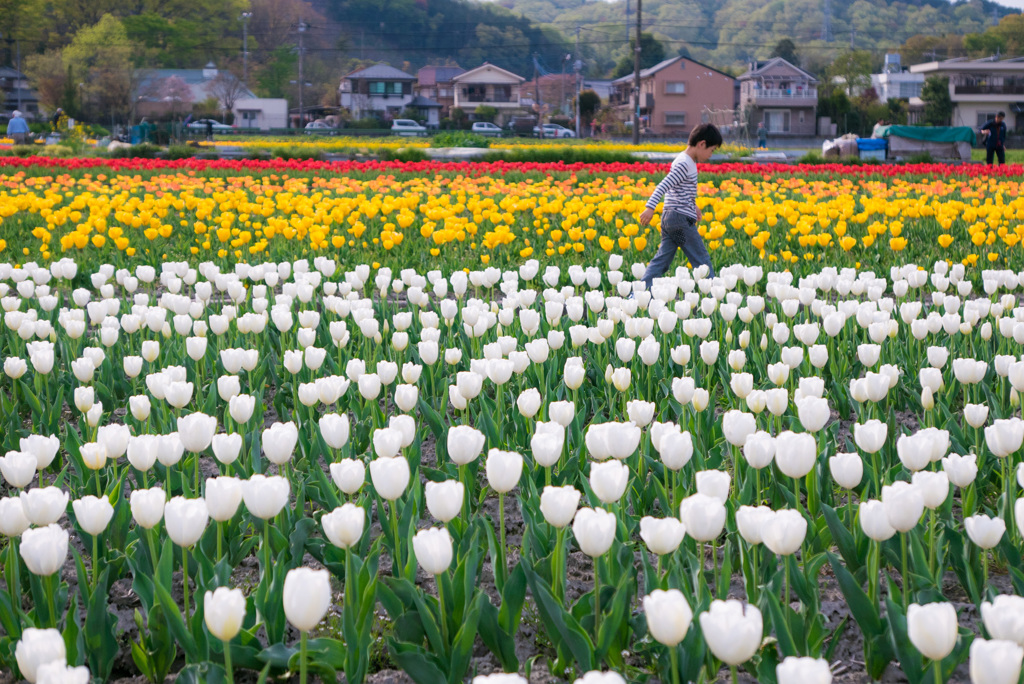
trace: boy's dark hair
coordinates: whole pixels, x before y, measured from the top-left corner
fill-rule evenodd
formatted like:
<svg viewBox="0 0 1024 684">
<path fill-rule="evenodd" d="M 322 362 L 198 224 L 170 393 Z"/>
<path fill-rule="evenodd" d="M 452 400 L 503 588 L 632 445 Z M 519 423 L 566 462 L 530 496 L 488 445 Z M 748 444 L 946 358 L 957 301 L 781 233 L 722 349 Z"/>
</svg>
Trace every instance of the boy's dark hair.
<svg viewBox="0 0 1024 684">
<path fill-rule="evenodd" d="M 997 114 L 997 117 L 1001 118 L 1005 118 L 1005 112 L 1001 111 L 1000 110 Z"/>
<path fill-rule="evenodd" d="M 694 127 L 690 133 L 688 140 L 688 146 L 694 146 L 703 141 L 708 149 L 709 148 L 721 146 L 723 142 L 723 138 L 721 133 L 715 125 L 708 123 L 701 123 Z"/>
</svg>

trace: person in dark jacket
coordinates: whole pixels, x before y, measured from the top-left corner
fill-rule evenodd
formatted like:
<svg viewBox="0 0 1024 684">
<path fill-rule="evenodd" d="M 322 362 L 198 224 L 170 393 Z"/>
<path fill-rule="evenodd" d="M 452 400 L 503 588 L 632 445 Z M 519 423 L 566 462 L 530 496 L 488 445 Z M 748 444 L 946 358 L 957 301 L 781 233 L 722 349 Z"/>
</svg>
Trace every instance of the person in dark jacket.
<svg viewBox="0 0 1024 684">
<path fill-rule="evenodd" d="M 986 148 L 986 163 L 990 165 L 993 163 L 993 157 L 997 156 L 999 165 L 1005 164 L 1005 144 L 1007 129 L 1005 122 L 1004 124 L 1005 113 L 1001 111 L 996 114 L 995 118 L 987 122 L 981 129 Z"/>
</svg>

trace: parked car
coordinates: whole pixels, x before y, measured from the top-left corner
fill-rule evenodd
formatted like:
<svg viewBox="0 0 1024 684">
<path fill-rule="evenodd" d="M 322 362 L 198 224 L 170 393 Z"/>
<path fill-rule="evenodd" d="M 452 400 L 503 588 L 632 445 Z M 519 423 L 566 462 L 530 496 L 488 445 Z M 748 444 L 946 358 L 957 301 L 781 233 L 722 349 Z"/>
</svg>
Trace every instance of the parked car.
<svg viewBox="0 0 1024 684">
<path fill-rule="evenodd" d="M 547 123 L 543 125 L 543 137 L 548 138 L 571 138 L 575 137 L 574 131 L 557 124 Z M 533 129 L 534 135 L 541 136 L 541 129 L 535 126 Z"/>
<path fill-rule="evenodd" d="M 207 128 L 207 123 L 212 122 L 214 132 L 225 133 L 234 131 L 233 127 L 214 120 L 204 119 L 199 119 L 188 124 L 188 129 L 191 130 L 205 131 Z"/>
<path fill-rule="evenodd" d="M 502 129 L 498 126 L 489 122 L 475 122 L 472 126 L 471 132 L 480 135 L 497 137 L 502 135 Z"/>
<path fill-rule="evenodd" d="M 332 135 L 336 133 L 337 129 L 323 120 L 316 120 L 306 124 L 305 129 L 307 135 L 313 134 L 315 133 Z"/>
<path fill-rule="evenodd" d="M 407 119 L 394 119 L 391 129 L 393 134 L 401 136 L 427 136 L 427 129 L 413 120 Z"/>
<path fill-rule="evenodd" d="M 533 131 L 536 125 L 537 121 L 536 117 L 525 116 L 511 118 L 506 125 L 508 131 L 518 136 L 527 137 L 533 135 Z"/>
</svg>

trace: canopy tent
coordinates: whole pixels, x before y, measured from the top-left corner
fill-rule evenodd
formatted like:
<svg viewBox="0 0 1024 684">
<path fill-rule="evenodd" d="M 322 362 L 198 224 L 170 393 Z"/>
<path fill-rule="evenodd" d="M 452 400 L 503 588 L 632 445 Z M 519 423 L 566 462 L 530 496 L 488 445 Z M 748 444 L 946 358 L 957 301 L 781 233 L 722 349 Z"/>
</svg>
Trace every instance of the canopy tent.
<svg viewBox="0 0 1024 684">
<path fill-rule="evenodd" d="M 978 142 L 974 129 L 965 126 L 953 127 L 937 127 L 892 125 L 883 127 L 878 132 L 880 136 L 889 140 L 889 152 L 891 157 L 904 157 L 927 152 L 934 157 L 948 159 L 959 159 L 966 162 L 970 160 L 972 147 Z"/>
</svg>

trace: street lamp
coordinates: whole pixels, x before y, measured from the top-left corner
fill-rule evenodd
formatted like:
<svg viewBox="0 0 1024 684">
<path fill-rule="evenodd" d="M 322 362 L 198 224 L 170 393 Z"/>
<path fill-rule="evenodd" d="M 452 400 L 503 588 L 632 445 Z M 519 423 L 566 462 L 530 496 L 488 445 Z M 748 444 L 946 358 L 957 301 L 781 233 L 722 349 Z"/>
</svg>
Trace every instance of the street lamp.
<svg viewBox="0 0 1024 684">
<path fill-rule="evenodd" d="M 248 61 L 247 40 L 247 24 L 252 15 L 252 12 L 244 12 L 241 14 L 241 18 L 243 25 L 243 85 L 247 86 L 247 65 Z"/>
</svg>

